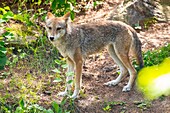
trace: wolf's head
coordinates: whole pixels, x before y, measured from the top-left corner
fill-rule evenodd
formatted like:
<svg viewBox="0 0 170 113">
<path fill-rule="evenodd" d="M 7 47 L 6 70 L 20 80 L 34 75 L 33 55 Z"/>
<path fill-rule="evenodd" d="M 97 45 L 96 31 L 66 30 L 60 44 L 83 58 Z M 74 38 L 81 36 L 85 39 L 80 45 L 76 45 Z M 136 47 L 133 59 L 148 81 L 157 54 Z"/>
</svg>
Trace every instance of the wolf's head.
<svg viewBox="0 0 170 113">
<path fill-rule="evenodd" d="M 47 32 L 48 38 L 50 41 L 54 41 L 64 36 L 69 28 L 70 17 L 70 13 L 69 12 L 67 13 L 62 17 L 55 17 L 52 13 L 48 12 L 47 14 L 46 21 L 46 27 L 45 25 Z"/>
</svg>

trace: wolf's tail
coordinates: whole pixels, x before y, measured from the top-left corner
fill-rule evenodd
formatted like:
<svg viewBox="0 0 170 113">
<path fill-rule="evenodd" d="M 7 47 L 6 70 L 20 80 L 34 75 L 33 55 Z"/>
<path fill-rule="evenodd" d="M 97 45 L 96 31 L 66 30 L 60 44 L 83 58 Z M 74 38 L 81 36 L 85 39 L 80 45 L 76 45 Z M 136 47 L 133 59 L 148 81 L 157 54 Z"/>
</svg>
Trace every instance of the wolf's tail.
<svg viewBox="0 0 170 113">
<path fill-rule="evenodd" d="M 135 30 L 131 30 L 131 31 L 133 34 L 134 39 L 133 40 L 133 46 L 132 44 L 133 51 L 137 59 L 137 63 L 139 64 L 140 68 L 140 69 L 144 67 L 144 65 L 143 60 L 141 47 L 142 45 L 141 41 L 139 39 Z"/>
</svg>

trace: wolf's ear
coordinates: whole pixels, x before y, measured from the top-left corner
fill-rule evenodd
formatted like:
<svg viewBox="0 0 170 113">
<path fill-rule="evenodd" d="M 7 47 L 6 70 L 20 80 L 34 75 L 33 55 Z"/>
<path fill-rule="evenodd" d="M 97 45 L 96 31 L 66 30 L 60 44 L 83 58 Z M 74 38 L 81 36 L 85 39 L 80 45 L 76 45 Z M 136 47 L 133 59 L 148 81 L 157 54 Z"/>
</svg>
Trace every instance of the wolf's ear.
<svg viewBox="0 0 170 113">
<path fill-rule="evenodd" d="M 46 19 L 55 18 L 55 16 L 50 12 L 48 12 L 46 18 Z"/>
<path fill-rule="evenodd" d="M 71 25 L 70 12 L 66 13 L 63 17 L 63 18 L 65 21 L 67 29 L 67 33 L 70 34 L 71 34 L 72 28 L 71 30 L 71 26 L 70 23 Z"/>
<path fill-rule="evenodd" d="M 70 12 L 68 12 L 62 17 L 64 18 L 66 22 L 70 19 Z"/>
</svg>

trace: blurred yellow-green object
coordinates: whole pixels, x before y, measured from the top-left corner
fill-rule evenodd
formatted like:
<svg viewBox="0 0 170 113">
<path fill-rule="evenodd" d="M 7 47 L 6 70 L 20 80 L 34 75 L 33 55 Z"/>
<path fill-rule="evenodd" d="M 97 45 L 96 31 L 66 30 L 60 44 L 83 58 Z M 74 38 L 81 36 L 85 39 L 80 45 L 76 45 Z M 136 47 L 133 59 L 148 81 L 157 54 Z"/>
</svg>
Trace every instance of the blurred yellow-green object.
<svg viewBox="0 0 170 113">
<path fill-rule="evenodd" d="M 158 98 L 159 96 L 166 95 L 170 95 L 170 58 L 166 58 L 161 64 L 149 67 L 146 67 L 141 70 L 138 75 L 137 80 L 137 88 L 141 91 L 143 92 L 144 96 L 148 99 L 152 100 Z"/>
</svg>

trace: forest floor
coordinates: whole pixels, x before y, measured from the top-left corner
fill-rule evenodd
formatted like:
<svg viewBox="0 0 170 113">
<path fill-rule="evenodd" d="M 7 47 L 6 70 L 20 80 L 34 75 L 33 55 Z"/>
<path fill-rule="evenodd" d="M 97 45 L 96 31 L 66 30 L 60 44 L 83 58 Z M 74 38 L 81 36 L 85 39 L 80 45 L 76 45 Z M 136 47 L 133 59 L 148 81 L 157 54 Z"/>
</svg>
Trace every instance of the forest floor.
<svg viewBox="0 0 170 113">
<path fill-rule="evenodd" d="M 75 104 L 80 113 L 170 113 L 170 96 L 162 97 L 151 102 L 148 102 L 139 91 L 138 92 L 135 85 L 130 92 L 122 92 L 123 85 L 126 85 L 129 78 L 129 76 L 116 86 L 110 87 L 102 85 L 109 81 L 114 79 L 118 76 L 117 72 L 119 69 L 117 65 L 114 62 L 109 55 L 106 50 L 104 50 L 98 54 L 92 55 L 87 59 L 83 68 L 83 94 L 80 93 L 81 97 L 75 100 Z M 170 23 L 157 23 L 152 25 L 147 29 L 139 31 L 138 35 L 142 43 L 142 51 L 154 50 L 164 46 L 168 43 L 170 43 Z M 114 9 L 114 5 L 109 2 L 105 2 L 105 4 L 101 6 L 98 10 L 88 10 L 83 14 L 79 15 L 75 18 L 75 22 L 80 23 L 84 22 L 88 22 L 97 19 L 104 19 L 109 12 Z M 57 93 L 64 90 L 64 85 L 63 83 L 59 84 L 63 87 L 55 88 L 58 87 L 57 83 L 51 83 L 48 87 L 44 86 L 41 87 L 46 87 L 46 90 L 50 91 L 50 95 L 46 92 L 40 90 L 38 94 L 39 95 L 39 99 L 38 103 L 44 107 L 48 106 L 49 102 L 61 100 L 61 97 L 57 97 Z M 5 94 L 11 84 L 11 80 L 7 80 L 10 78 L 11 79 L 13 78 L 10 76 L 5 79 L 1 79 L 0 81 L 6 84 L 0 91 L 1 92 L 1 96 Z M 45 86 L 45 82 L 50 82 L 54 80 L 54 77 L 48 76 L 42 77 L 34 78 L 35 84 L 43 82 Z M 16 66 L 17 70 L 13 69 L 13 73 L 19 77 L 22 75 L 26 75 L 26 73 L 33 73 L 28 69 L 30 68 L 26 68 L 18 69 Z M 9 92 L 12 96 L 16 96 L 17 88 Z M 16 101 L 9 98 L 8 103 Z M 17 82 L 16 80 L 12 82 Z M 39 73 L 43 75 L 43 73 Z"/>
</svg>

